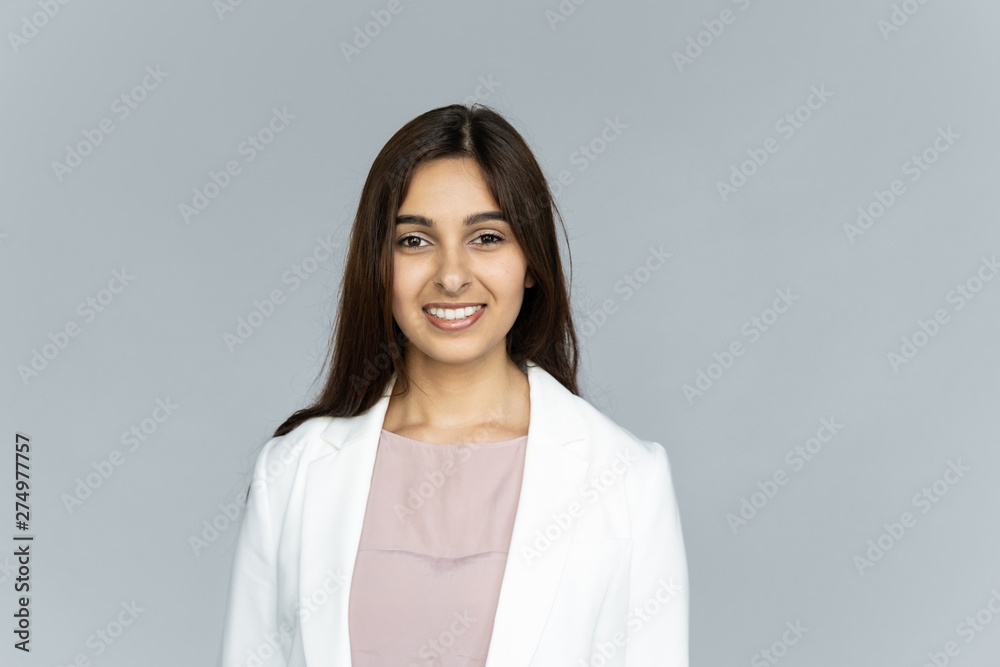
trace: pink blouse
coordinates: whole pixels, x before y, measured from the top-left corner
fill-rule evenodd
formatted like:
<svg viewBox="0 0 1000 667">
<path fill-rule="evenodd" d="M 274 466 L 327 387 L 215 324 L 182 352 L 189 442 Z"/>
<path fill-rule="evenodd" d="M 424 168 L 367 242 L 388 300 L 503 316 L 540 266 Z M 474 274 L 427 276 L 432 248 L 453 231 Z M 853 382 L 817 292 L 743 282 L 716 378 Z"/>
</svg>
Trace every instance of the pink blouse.
<svg viewBox="0 0 1000 667">
<path fill-rule="evenodd" d="M 357 557 L 349 592 L 349 629 L 352 667 L 484 667 L 520 493 L 527 436 L 489 443 L 457 445 L 434 444 L 411 439 L 382 429 L 380 436 Z"/>
</svg>

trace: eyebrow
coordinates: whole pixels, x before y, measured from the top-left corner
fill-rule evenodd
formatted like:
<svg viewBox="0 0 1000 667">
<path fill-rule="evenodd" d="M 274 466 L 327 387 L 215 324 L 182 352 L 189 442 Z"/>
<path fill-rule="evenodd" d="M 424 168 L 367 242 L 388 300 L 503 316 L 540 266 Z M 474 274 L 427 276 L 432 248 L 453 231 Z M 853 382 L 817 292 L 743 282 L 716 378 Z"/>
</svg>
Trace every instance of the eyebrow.
<svg viewBox="0 0 1000 667">
<path fill-rule="evenodd" d="M 503 215 L 497 211 L 485 211 L 471 214 L 464 219 L 463 226 L 471 226 L 481 222 L 490 221 L 504 221 Z M 421 215 L 401 215 L 396 218 L 395 225 L 408 224 L 414 224 L 429 227 L 435 226 L 433 220 Z"/>
</svg>

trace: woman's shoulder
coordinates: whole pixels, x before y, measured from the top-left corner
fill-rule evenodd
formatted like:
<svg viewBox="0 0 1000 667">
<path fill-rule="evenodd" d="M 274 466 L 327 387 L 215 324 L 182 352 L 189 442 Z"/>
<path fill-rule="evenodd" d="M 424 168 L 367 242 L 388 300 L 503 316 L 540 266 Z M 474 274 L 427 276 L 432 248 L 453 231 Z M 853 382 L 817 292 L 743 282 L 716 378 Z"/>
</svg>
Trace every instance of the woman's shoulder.
<svg viewBox="0 0 1000 667">
<path fill-rule="evenodd" d="M 333 417 L 321 416 L 307 419 L 285 434 L 273 437 L 267 441 L 258 456 L 255 466 L 255 477 L 265 477 L 269 483 L 284 478 L 294 476 L 292 472 L 330 451 L 322 435 L 334 419 Z"/>
<path fill-rule="evenodd" d="M 657 458 L 667 459 L 666 447 L 656 441 L 639 438 L 630 430 L 599 409 L 583 397 L 574 395 L 576 406 L 582 419 L 592 447 L 592 455 L 598 459 L 623 459 L 630 462 L 630 466 L 640 470 L 651 470 L 660 465 Z"/>
<path fill-rule="evenodd" d="M 586 437 L 582 443 L 576 443 L 578 452 L 590 459 L 590 472 L 587 477 L 604 488 L 617 487 L 626 495 L 631 521 L 639 521 L 641 513 L 655 511 L 673 512 L 674 494 L 673 474 L 666 448 L 659 442 L 641 438 L 583 398 L 578 396 L 577 409 Z"/>
</svg>

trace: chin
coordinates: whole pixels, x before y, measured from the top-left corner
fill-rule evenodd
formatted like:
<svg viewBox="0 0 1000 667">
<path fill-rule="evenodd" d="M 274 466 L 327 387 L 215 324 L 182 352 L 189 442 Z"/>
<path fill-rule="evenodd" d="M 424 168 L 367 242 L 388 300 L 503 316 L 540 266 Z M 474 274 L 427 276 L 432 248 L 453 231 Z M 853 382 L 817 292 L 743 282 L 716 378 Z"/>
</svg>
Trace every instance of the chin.
<svg viewBox="0 0 1000 667">
<path fill-rule="evenodd" d="M 434 341 L 428 344 L 424 341 L 411 339 L 409 347 L 419 349 L 419 354 L 429 360 L 443 364 L 460 365 L 476 361 L 485 358 L 493 348 L 478 341 Z"/>
</svg>

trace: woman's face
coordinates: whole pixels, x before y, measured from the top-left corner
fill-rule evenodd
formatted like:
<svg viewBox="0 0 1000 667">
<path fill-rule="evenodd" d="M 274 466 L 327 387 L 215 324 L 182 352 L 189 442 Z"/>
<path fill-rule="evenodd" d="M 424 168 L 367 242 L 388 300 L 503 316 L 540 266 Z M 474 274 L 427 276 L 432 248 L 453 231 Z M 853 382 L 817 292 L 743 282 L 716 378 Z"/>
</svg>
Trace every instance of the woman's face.
<svg viewBox="0 0 1000 667">
<path fill-rule="evenodd" d="M 475 161 L 468 158 L 438 158 L 422 164 L 415 169 L 405 198 L 400 206 L 395 227 L 393 254 L 394 259 L 393 316 L 409 342 L 406 355 L 423 355 L 440 363 L 459 364 L 484 358 L 491 353 L 505 354 L 506 337 L 519 313 L 525 288 L 535 283 L 527 273 L 526 260 L 507 223 L 500 217 L 499 206 L 490 193 Z M 467 316 L 466 306 L 479 307 L 478 311 Z M 459 311 L 447 314 L 446 309 Z"/>
</svg>

